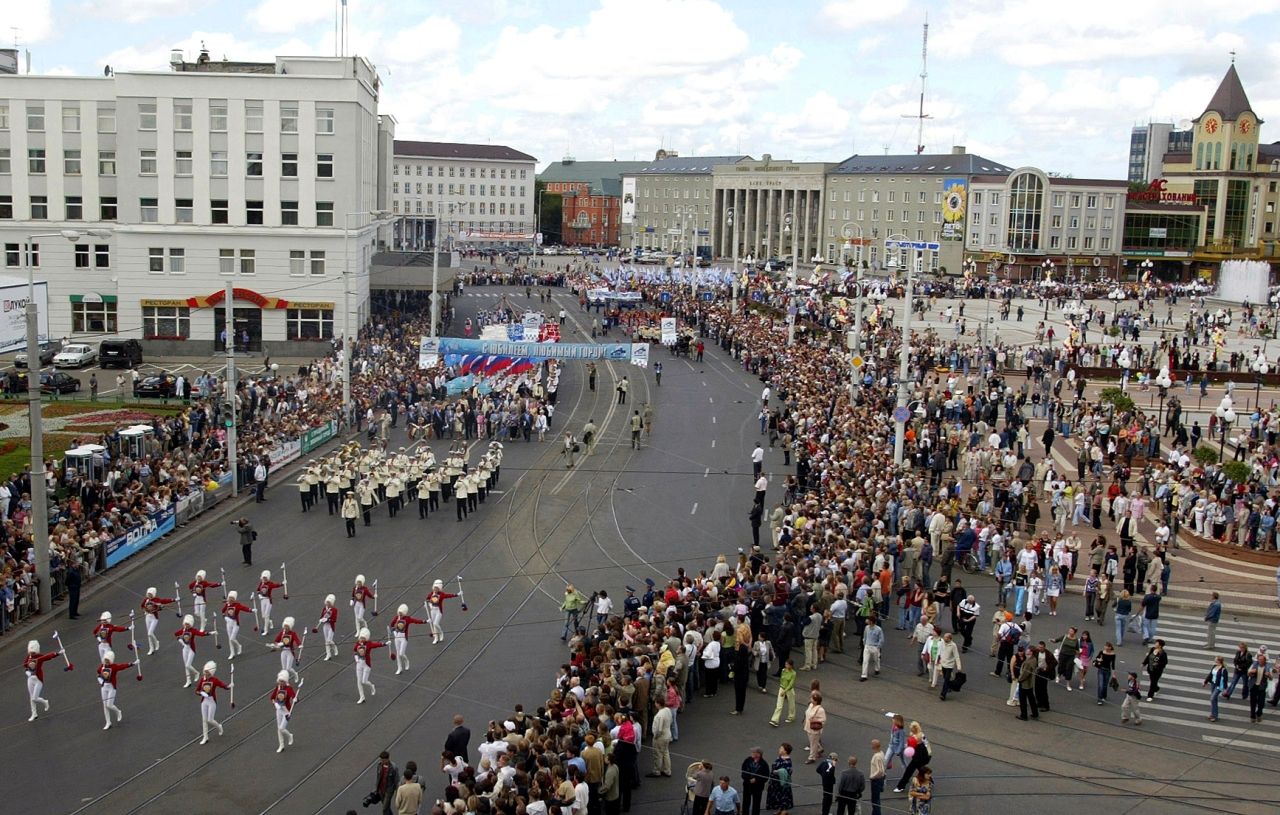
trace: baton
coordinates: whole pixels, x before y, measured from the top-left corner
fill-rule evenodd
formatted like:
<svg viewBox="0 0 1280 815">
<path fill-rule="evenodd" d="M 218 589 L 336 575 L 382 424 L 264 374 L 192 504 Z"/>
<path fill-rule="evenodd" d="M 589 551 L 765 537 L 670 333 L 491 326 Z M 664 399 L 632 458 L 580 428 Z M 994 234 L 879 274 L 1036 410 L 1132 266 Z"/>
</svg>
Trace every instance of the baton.
<svg viewBox="0 0 1280 815">
<path fill-rule="evenodd" d="M 373 595 L 374 605 L 372 614 L 373 618 L 378 616 L 378 581 L 376 578 L 373 582 Z"/>
<path fill-rule="evenodd" d="M 257 592 L 252 592 L 250 596 L 251 604 L 251 610 L 253 614 L 255 622 L 252 630 L 256 633 L 259 629 L 259 620 L 257 602 Z"/>
<path fill-rule="evenodd" d="M 221 649 L 218 627 L 216 621 L 216 616 L 215 618 L 215 623 L 211 630 L 215 643 L 215 648 L 219 650 Z"/>
<path fill-rule="evenodd" d="M 387 644 L 389 648 L 389 656 L 393 662 L 398 662 L 397 654 L 394 647 L 394 643 L 390 624 L 387 627 Z"/>
<path fill-rule="evenodd" d="M 457 576 L 457 579 L 459 591 L 460 606 L 462 611 L 465 612 L 469 609 L 466 603 L 460 576 Z"/>
<path fill-rule="evenodd" d="M 227 585 L 227 581 L 225 575 L 225 569 L 222 567 L 220 567 L 221 579 L 221 585 L 222 591 L 224 598 L 224 604 L 227 600 L 227 596 L 228 592 Z"/>
<path fill-rule="evenodd" d="M 286 564 L 282 562 L 281 566 L 283 593 L 283 599 L 288 600 L 289 596 L 287 573 Z"/>
<path fill-rule="evenodd" d="M 234 694 L 235 682 L 234 678 L 235 670 L 234 663 L 230 667 L 230 681 L 229 686 L 230 706 L 233 710 L 235 706 Z"/>
<path fill-rule="evenodd" d="M 177 610 L 176 615 L 180 620 L 183 616 L 181 598 L 181 589 L 179 584 L 175 579 L 174 583 L 175 591 L 175 597 L 177 605 Z"/>
<path fill-rule="evenodd" d="M 134 623 L 132 619 L 132 611 L 129 629 L 131 642 L 129 647 L 134 653 L 135 660 L 134 665 L 137 671 L 136 677 L 137 681 L 143 681 L 143 676 L 141 666 L 140 654 L 136 647 L 135 630 Z"/>
<path fill-rule="evenodd" d="M 300 668 L 302 663 L 302 654 L 307 634 L 307 630 L 303 626 L 302 635 L 295 656 L 295 662 L 297 667 Z"/>
<path fill-rule="evenodd" d="M 54 639 L 58 644 L 60 653 L 63 657 L 66 664 L 64 671 L 71 671 L 74 667 L 70 661 L 57 631 L 55 630 L 52 635 Z"/>
</svg>

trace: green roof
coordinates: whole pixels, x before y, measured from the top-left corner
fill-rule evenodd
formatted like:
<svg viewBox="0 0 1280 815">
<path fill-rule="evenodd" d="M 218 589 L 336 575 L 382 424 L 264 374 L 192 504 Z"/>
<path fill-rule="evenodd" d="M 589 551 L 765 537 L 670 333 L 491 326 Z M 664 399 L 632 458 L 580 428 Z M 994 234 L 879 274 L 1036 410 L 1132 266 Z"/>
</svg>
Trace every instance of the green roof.
<svg viewBox="0 0 1280 815">
<path fill-rule="evenodd" d="M 621 177 L 624 173 L 634 173 L 647 166 L 651 162 L 637 161 L 583 161 L 569 160 L 552 163 L 538 175 L 538 180 L 544 182 L 579 182 L 590 183 L 590 194 L 605 195 L 620 195 Z"/>
</svg>

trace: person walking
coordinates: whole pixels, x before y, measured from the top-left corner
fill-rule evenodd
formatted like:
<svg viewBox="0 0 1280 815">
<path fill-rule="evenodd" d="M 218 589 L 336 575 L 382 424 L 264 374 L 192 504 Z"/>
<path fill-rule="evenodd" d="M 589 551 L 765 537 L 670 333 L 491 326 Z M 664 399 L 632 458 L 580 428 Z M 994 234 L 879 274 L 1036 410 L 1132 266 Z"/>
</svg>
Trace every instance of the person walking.
<svg viewBox="0 0 1280 815">
<path fill-rule="evenodd" d="M 356 526 L 355 521 L 359 514 L 359 510 L 354 493 L 348 492 L 343 500 L 341 508 L 341 517 L 343 518 L 347 538 L 353 538 L 356 534 Z"/>
<path fill-rule="evenodd" d="M 1099 706 L 1106 703 L 1116 663 L 1116 654 L 1114 646 L 1111 642 L 1106 642 L 1103 648 L 1093 659 L 1093 665 L 1095 669 L 1097 680 L 1096 701 Z"/>
<path fill-rule="evenodd" d="M 959 648 L 954 641 L 951 632 L 943 634 L 943 642 L 938 655 L 938 661 L 942 677 L 941 682 L 942 686 L 939 697 L 941 701 L 946 701 L 948 694 L 951 689 L 954 675 L 963 670 L 963 666 Z"/>
<path fill-rule="evenodd" d="M 720 782 L 711 792 L 706 811 L 699 815 L 743 815 L 740 797 L 737 791 L 732 788 L 729 776 L 725 775 L 720 777 Z"/>
<path fill-rule="evenodd" d="M 1253 663 L 1253 657 L 1249 650 L 1247 642 L 1241 641 L 1238 645 L 1237 651 L 1233 656 L 1233 673 L 1230 685 L 1225 695 L 1229 700 L 1234 693 L 1237 684 L 1243 679 L 1241 699 L 1247 700 L 1249 696 L 1249 670 Z"/>
<path fill-rule="evenodd" d="M 913 774 L 926 767 L 931 759 L 931 754 L 927 737 L 917 721 L 912 721 L 909 726 L 907 743 L 914 751 L 905 768 L 902 776 L 893 791 L 899 793 L 906 791 L 907 785 Z"/>
<path fill-rule="evenodd" d="M 771 726 L 778 727 L 785 703 L 787 707 L 787 715 L 786 722 L 791 724 L 795 719 L 796 704 L 795 687 L 797 673 L 793 661 L 787 658 L 779 676 L 779 685 L 776 706 L 770 721 Z"/>
<path fill-rule="evenodd" d="M 1257 655 L 1248 672 L 1247 684 L 1249 689 L 1250 719 L 1251 723 L 1257 723 L 1262 720 L 1263 712 L 1271 671 L 1266 654 L 1260 651 Z"/>
<path fill-rule="evenodd" d="M 809 756 L 805 763 L 809 764 L 814 763 L 823 755 L 822 732 L 827 720 L 827 714 L 822 704 L 822 694 L 815 690 L 810 694 L 810 703 L 806 709 L 804 729 L 808 739 L 809 744 L 808 748 Z"/>
<path fill-rule="evenodd" d="M 1135 726 L 1140 726 L 1142 722 L 1140 710 L 1141 699 L 1142 695 L 1137 673 L 1130 671 L 1127 675 L 1125 690 L 1125 698 L 1123 702 L 1121 712 L 1122 716 L 1121 723 L 1127 723 L 1132 719 Z"/>
<path fill-rule="evenodd" d="M 382 804 L 381 812 L 385 815 L 392 815 L 394 803 L 393 799 L 401 777 L 399 770 L 391 760 L 388 752 L 384 750 L 380 753 L 379 758 L 375 766 L 375 783 L 373 791 L 377 796 L 376 800 Z"/>
<path fill-rule="evenodd" d="M 652 778 L 663 777 L 671 777 L 670 745 L 672 740 L 672 711 L 666 705 L 665 699 L 660 697 L 654 702 L 658 709 L 650 723 L 651 747 L 654 753 L 654 761 L 653 770 L 647 775 Z"/>
<path fill-rule="evenodd" d="M 1028 720 L 1028 706 L 1030 706 L 1030 718 L 1039 719 L 1039 706 L 1035 693 L 1035 679 L 1037 672 L 1037 660 L 1032 656 L 1028 655 L 1022 661 L 1016 677 L 1016 681 L 1018 685 L 1018 697 L 1019 713 L 1017 718 L 1023 721 Z"/>
<path fill-rule="evenodd" d="M 578 630 L 581 614 L 588 604 L 588 598 L 575 588 L 574 584 L 567 584 L 564 593 L 564 599 L 561 605 L 561 610 L 565 615 L 565 625 L 561 640 L 566 641 L 570 633 L 574 633 Z"/>
<path fill-rule="evenodd" d="M 1132 604 L 1131 595 L 1128 590 L 1124 590 L 1116 597 L 1114 620 L 1116 637 L 1115 642 L 1116 647 L 1123 646 L 1125 633 L 1132 613 Z"/>
<path fill-rule="evenodd" d="M 753 470 L 753 478 L 757 478 L 761 475 L 762 471 L 764 452 L 759 442 L 756 442 L 755 447 L 751 454 L 751 459 Z"/>
<path fill-rule="evenodd" d="M 881 651 L 884 641 L 883 629 L 878 625 L 878 618 L 874 614 L 869 617 L 863 633 L 863 651 L 860 681 L 867 681 L 869 668 L 873 670 L 875 675 L 880 675 L 881 659 Z"/>
<path fill-rule="evenodd" d="M 230 524 L 235 528 L 239 538 L 239 543 L 242 551 L 243 565 L 248 566 L 252 566 L 252 547 L 257 535 L 251 523 L 247 517 L 243 517 L 238 520 Z"/>
<path fill-rule="evenodd" d="M 866 779 L 864 775 L 857 767 L 857 756 L 850 756 L 847 761 L 847 768 L 841 773 L 837 789 L 837 803 L 836 815 L 843 815 L 847 812 L 851 815 L 858 815 L 858 807 L 866 786 Z"/>
<path fill-rule="evenodd" d="M 771 767 L 769 784 L 766 795 L 766 806 L 778 813 L 788 811 L 794 807 L 794 798 L 792 786 L 793 775 L 792 754 L 792 745 L 786 741 L 779 746 L 778 755 Z"/>
<path fill-rule="evenodd" d="M 1219 699 L 1228 686 L 1228 671 L 1225 665 L 1225 659 L 1221 656 L 1216 656 L 1214 665 L 1210 670 L 1205 679 L 1203 685 L 1210 689 L 1210 714 L 1207 721 L 1216 722 L 1218 718 Z"/>
<path fill-rule="evenodd" d="M 416 778 L 413 769 L 406 768 L 403 774 L 403 779 L 396 789 L 392 800 L 392 804 L 396 815 L 417 815 L 421 807 L 424 792 L 422 786 Z"/>
<path fill-rule="evenodd" d="M 1211 596 L 1211 600 L 1205 612 L 1204 619 L 1206 626 L 1207 640 L 1203 647 L 1210 650 L 1215 649 L 1216 639 L 1216 630 L 1221 616 L 1222 608 L 1218 592 L 1214 591 Z"/>
<path fill-rule="evenodd" d="M 868 778 L 870 786 L 871 810 L 871 815 L 881 815 L 881 797 L 883 792 L 887 770 L 886 758 L 878 739 L 872 739 L 870 745 L 872 752 L 868 773 Z"/>
<path fill-rule="evenodd" d="M 643 428 L 643 420 L 640 414 L 639 410 L 635 410 L 629 420 L 629 425 L 631 433 L 631 449 L 639 449 L 641 432 Z"/>
<path fill-rule="evenodd" d="M 759 815 L 770 773 L 770 765 L 762 758 L 762 751 L 760 747 L 752 747 L 747 758 L 741 764 L 742 791 L 742 815 Z"/>
<path fill-rule="evenodd" d="M 566 468 L 573 468 L 575 461 L 575 455 L 578 450 L 578 446 L 571 432 L 565 431 L 563 438 L 563 443 L 561 455 L 566 459 Z"/>
<path fill-rule="evenodd" d="M 1151 583 L 1147 594 L 1142 598 L 1141 607 L 1143 615 L 1141 623 L 1142 629 L 1143 645 L 1148 644 L 1157 637 L 1159 621 L 1159 609 L 1162 598 L 1155 583 Z"/>
<path fill-rule="evenodd" d="M 1146 697 L 1147 701 L 1152 701 L 1159 691 L 1159 680 L 1168 664 L 1168 655 L 1164 648 L 1164 639 L 1157 639 L 1144 658 L 1142 664 L 1146 669 L 1150 680 Z"/>
</svg>

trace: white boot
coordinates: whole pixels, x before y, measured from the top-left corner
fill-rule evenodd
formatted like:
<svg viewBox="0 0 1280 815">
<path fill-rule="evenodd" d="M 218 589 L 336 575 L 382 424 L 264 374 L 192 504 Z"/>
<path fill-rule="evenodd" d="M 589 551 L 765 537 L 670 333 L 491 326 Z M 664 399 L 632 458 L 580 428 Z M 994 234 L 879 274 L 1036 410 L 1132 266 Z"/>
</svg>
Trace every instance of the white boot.
<svg viewBox="0 0 1280 815">
<path fill-rule="evenodd" d="M 202 721 L 202 738 L 199 743 L 201 745 L 205 745 L 208 741 L 208 719 Z"/>
<path fill-rule="evenodd" d="M 104 712 L 105 724 L 103 730 L 108 730 L 112 727 L 111 714 L 111 710 L 109 706 L 104 705 Z"/>
<path fill-rule="evenodd" d="M 294 735 L 291 731 L 285 730 L 284 732 L 287 737 L 289 746 L 292 746 L 294 742 Z"/>
<path fill-rule="evenodd" d="M 223 737 L 224 733 L 224 729 L 221 723 L 220 723 L 215 720 L 213 723 L 217 729 L 218 735 Z"/>
<path fill-rule="evenodd" d="M 37 709 L 37 703 L 33 699 L 30 703 L 31 714 L 28 720 L 29 722 L 33 722 L 38 718 Z"/>
<path fill-rule="evenodd" d="M 50 708 L 50 704 L 48 700 L 43 698 L 38 698 L 38 700 L 43 706 L 45 712 L 48 712 Z"/>
<path fill-rule="evenodd" d="M 277 731 L 278 739 L 278 747 L 276 752 L 279 753 L 283 752 L 285 746 L 284 733 L 281 729 Z"/>
<path fill-rule="evenodd" d="M 123 718 L 122 710 L 115 706 L 112 706 L 112 710 L 116 713 L 117 719 L 117 723 L 122 722 Z"/>
</svg>

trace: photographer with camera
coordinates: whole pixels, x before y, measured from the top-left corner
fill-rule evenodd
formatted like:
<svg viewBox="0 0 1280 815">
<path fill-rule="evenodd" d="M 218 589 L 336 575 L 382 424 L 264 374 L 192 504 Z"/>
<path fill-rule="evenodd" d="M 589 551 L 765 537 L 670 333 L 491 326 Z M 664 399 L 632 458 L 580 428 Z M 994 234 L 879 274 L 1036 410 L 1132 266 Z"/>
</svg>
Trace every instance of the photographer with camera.
<svg viewBox="0 0 1280 815">
<path fill-rule="evenodd" d="M 375 786 L 373 791 L 366 795 L 362 802 L 362 806 L 366 808 L 378 803 L 382 804 L 381 812 L 385 815 L 394 815 L 394 797 L 400 781 L 400 771 L 391 760 L 388 752 L 384 750 L 380 753 L 378 761 L 375 766 Z"/>
</svg>

